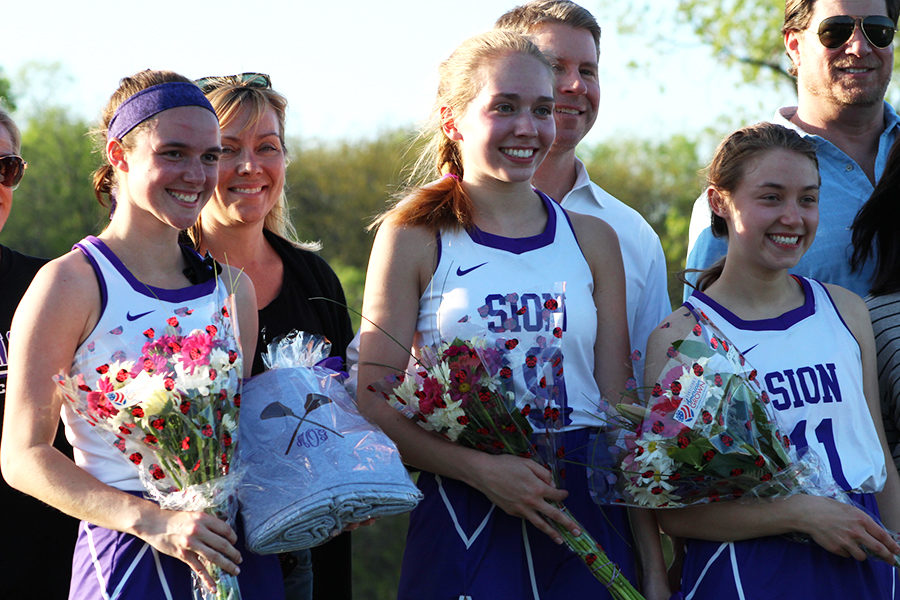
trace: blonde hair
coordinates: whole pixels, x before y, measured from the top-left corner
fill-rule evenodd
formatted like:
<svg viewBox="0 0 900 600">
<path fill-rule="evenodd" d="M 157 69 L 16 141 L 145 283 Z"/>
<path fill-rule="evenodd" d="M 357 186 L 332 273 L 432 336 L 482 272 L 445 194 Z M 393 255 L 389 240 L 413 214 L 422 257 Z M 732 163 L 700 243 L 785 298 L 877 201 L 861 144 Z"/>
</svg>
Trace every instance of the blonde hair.
<svg viewBox="0 0 900 600">
<path fill-rule="evenodd" d="M 440 66 L 438 89 L 430 120 L 420 132 L 417 140 L 426 140 L 426 145 L 412 169 L 406 189 L 397 196 L 397 202 L 387 211 L 375 218 L 370 228 L 376 227 L 387 219 L 402 225 L 421 225 L 437 230 L 443 227 L 455 228 L 459 227 L 470 228 L 473 224 L 471 200 L 461 184 L 464 173 L 459 143 L 446 136 L 442 127 L 442 109 L 449 108 L 457 119 L 464 114 L 470 103 L 478 94 L 483 86 L 482 72 L 484 67 L 499 58 L 515 53 L 534 57 L 552 73 L 550 63 L 528 36 L 511 31 L 495 30 L 466 39 Z"/>
<path fill-rule="evenodd" d="M 286 157 L 285 130 L 285 118 L 287 101 L 284 96 L 269 87 L 262 87 L 222 78 L 222 82 L 205 93 L 219 118 L 221 128 L 227 127 L 245 111 L 250 115 L 243 130 L 256 126 L 270 108 L 274 111 L 278 124 L 278 135 Z M 278 200 L 264 219 L 264 228 L 292 242 L 297 242 L 297 232 L 291 220 L 286 196 L 283 187 Z M 200 247 L 202 238 L 202 215 L 196 223 L 186 231 L 195 247 Z M 306 249 L 318 249 L 318 244 L 302 244 Z"/>
</svg>

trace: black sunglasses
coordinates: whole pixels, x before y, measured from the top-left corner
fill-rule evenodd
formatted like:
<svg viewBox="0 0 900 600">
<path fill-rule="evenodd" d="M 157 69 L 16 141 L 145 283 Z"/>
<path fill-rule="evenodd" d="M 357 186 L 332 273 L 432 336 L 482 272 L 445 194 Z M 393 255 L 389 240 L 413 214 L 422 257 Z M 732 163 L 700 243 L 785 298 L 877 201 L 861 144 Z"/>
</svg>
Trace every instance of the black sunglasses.
<svg viewBox="0 0 900 600">
<path fill-rule="evenodd" d="M 11 188 L 15 190 L 22 178 L 27 167 L 27 163 L 18 155 L 7 155 L 0 158 L 0 182 L 3 186 Z"/>
<path fill-rule="evenodd" d="M 888 17 L 877 15 L 861 17 L 845 15 L 827 17 L 819 24 L 818 35 L 820 41 L 826 48 L 835 49 L 843 45 L 852 37 L 857 26 L 859 26 L 870 45 L 876 48 L 882 49 L 887 47 L 891 44 L 896 30 L 894 22 Z"/>
<path fill-rule="evenodd" d="M 219 76 L 208 76 L 197 79 L 193 82 L 205 93 L 209 92 L 225 85 L 234 85 L 259 88 L 271 88 L 271 81 L 269 75 L 260 73 L 250 72 L 246 72 L 237 75 Z"/>
</svg>

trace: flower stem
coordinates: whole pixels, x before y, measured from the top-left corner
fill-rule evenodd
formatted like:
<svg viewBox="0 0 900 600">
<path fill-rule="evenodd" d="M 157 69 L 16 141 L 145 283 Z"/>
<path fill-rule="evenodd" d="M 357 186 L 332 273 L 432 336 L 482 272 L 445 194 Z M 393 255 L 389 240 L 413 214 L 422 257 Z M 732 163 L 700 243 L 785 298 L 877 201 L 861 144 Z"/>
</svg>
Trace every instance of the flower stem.
<svg viewBox="0 0 900 600">
<path fill-rule="evenodd" d="M 546 519 L 559 533 L 569 548 L 578 555 L 597 579 L 606 586 L 612 597 L 616 600 L 645 600 L 643 596 L 636 590 L 622 573 L 619 567 L 608 557 L 603 549 L 584 528 L 564 505 L 557 503 L 553 504 L 579 527 L 581 534 L 576 536 L 561 524 L 551 519 Z"/>
</svg>

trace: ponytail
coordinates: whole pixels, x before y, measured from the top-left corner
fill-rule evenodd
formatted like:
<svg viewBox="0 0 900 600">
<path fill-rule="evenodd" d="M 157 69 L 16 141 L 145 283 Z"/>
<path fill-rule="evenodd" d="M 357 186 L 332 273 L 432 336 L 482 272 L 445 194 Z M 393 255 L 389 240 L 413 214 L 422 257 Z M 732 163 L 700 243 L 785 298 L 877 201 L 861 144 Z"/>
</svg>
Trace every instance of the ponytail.
<svg viewBox="0 0 900 600">
<path fill-rule="evenodd" d="M 464 173 L 459 143 L 449 138 L 443 130 L 442 112 L 449 108 L 457 118 L 464 114 L 469 104 L 484 84 L 484 66 L 494 60 L 512 53 L 519 53 L 534 57 L 551 70 L 550 63 L 529 37 L 510 31 L 494 30 L 465 40 L 439 68 L 440 79 L 437 96 L 430 121 L 422 130 L 415 141 L 427 140 L 426 146 L 413 167 L 405 190 L 395 197 L 396 203 L 389 209 L 375 218 L 369 228 L 374 229 L 386 221 L 402 226 L 424 226 L 436 231 L 440 229 L 473 228 L 473 204 L 462 183 Z"/>
</svg>

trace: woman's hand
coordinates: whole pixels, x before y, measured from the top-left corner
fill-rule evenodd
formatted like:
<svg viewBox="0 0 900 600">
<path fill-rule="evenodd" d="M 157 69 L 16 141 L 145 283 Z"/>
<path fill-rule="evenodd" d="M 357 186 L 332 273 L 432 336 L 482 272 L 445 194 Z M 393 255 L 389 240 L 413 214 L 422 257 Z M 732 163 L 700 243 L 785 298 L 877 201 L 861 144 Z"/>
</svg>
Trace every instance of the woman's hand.
<svg viewBox="0 0 900 600">
<path fill-rule="evenodd" d="M 238 566 L 243 560 L 235 545 L 238 536 L 227 523 L 212 515 L 202 512 L 174 511 L 157 508 L 157 512 L 136 535 L 161 552 L 179 559 L 188 564 L 208 588 L 215 589 L 215 579 L 208 571 L 207 564 L 214 564 L 231 574 L 238 575 L 240 571 Z"/>
<path fill-rule="evenodd" d="M 848 557 L 861 561 L 867 558 L 867 552 L 889 563 L 894 563 L 894 555 L 900 554 L 900 546 L 881 525 L 859 508 L 826 497 L 798 495 L 791 498 L 799 529 L 810 536 L 813 540 L 825 549 L 839 556 Z"/>
<path fill-rule="evenodd" d="M 554 487 L 550 471 L 532 460 L 509 455 L 496 455 L 482 454 L 483 458 L 479 463 L 475 476 L 469 483 L 481 491 L 495 504 L 510 515 L 523 518 L 553 539 L 556 544 L 563 544 L 563 538 L 545 518 L 557 522 L 577 536 L 580 532 L 575 523 L 550 502 L 561 502 L 568 496 L 568 492 Z"/>
</svg>

